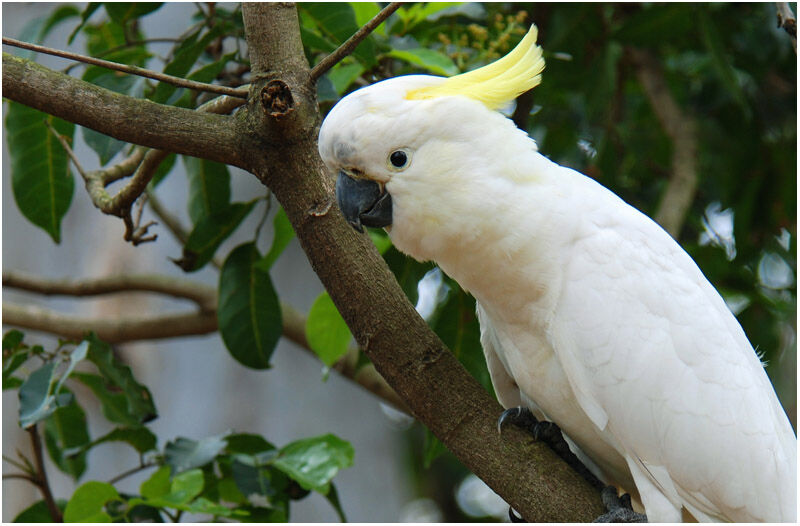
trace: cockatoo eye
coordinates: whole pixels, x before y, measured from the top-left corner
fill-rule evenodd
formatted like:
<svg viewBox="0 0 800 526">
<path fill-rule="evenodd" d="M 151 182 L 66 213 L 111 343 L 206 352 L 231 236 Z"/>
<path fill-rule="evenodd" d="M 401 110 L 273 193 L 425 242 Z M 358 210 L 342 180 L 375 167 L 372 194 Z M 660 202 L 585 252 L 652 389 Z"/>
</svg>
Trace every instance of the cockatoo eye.
<svg viewBox="0 0 800 526">
<path fill-rule="evenodd" d="M 399 169 L 404 168 L 408 163 L 408 159 L 409 157 L 406 151 L 402 150 L 396 150 L 390 154 L 389 160 L 392 166 Z"/>
</svg>

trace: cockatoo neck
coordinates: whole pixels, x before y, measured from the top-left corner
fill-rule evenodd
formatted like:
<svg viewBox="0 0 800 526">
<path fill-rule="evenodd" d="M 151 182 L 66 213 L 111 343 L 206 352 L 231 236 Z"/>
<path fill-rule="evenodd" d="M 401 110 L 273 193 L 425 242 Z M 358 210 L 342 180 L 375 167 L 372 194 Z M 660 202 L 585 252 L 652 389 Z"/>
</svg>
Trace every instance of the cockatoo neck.
<svg viewBox="0 0 800 526">
<path fill-rule="evenodd" d="M 507 274 L 518 274 L 525 268 L 519 260 L 519 251 L 529 250 L 535 236 L 529 236 L 537 223 L 545 220 L 549 204 L 545 202 L 552 176 L 548 171 L 555 165 L 537 152 L 535 142 L 499 114 L 494 114 L 499 120 L 483 126 L 475 135 L 482 139 L 472 144 L 432 140 L 415 155 L 416 169 L 391 180 L 386 187 L 394 202 L 394 215 L 390 233 L 393 242 L 399 250 L 421 261 L 432 260 L 465 288 L 478 297 L 495 287 L 528 279 L 532 274 L 511 279 Z M 504 297 L 510 300 L 517 291 L 509 291 Z M 524 240 L 520 231 L 528 232 Z"/>
</svg>

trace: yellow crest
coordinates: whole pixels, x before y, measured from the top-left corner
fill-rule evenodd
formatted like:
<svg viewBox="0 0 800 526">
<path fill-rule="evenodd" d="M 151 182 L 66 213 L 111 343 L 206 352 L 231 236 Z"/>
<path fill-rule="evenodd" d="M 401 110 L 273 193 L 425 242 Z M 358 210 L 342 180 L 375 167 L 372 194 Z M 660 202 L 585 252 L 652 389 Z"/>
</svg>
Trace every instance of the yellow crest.
<svg viewBox="0 0 800 526">
<path fill-rule="evenodd" d="M 478 69 L 451 77 L 438 85 L 409 91 L 406 95 L 406 99 L 419 100 L 451 95 L 459 95 L 478 100 L 492 110 L 499 109 L 524 92 L 538 85 L 541 81 L 541 73 L 545 65 L 541 47 L 535 44 L 538 32 L 536 26 L 532 25 L 528 33 L 512 51 L 502 58 Z"/>
</svg>

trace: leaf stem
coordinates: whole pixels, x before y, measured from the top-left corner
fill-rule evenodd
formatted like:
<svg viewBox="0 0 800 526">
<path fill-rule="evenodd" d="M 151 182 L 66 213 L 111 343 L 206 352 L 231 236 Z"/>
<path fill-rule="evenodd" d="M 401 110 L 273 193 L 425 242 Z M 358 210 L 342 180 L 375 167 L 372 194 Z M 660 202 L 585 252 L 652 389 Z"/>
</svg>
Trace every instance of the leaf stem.
<svg viewBox="0 0 800 526">
<path fill-rule="evenodd" d="M 17 47 L 77 61 L 126 73 L 153 79 L 180 87 L 246 99 L 250 91 L 225 86 L 203 83 L 177 77 L 135 66 L 118 63 L 65 51 L 29 43 L 10 38 L 2 37 L 2 44 Z"/>
<path fill-rule="evenodd" d="M 113 485 L 122 480 L 134 474 L 149 468 L 158 465 L 154 463 L 141 463 L 139 466 L 132 468 L 121 473 L 115 476 L 108 480 L 108 483 Z"/>
<path fill-rule="evenodd" d="M 47 476 L 44 463 L 42 443 L 38 430 L 38 425 L 35 424 L 26 430 L 30 435 L 34 456 L 34 460 L 36 468 L 36 474 L 35 476 L 38 481 L 38 485 L 41 491 L 50 514 L 54 522 L 63 522 L 63 517 L 52 493 Z"/>
</svg>

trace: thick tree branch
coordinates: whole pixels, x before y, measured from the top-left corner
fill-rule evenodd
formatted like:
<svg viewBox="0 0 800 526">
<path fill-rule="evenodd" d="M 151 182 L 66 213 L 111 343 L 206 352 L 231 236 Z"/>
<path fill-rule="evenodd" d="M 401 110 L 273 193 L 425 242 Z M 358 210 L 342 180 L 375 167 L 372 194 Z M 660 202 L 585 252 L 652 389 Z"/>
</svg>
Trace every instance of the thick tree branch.
<svg viewBox="0 0 800 526">
<path fill-rule="evenodd" d="M 248 95 L 248 90 L 198 82 L 158 72 L 135 66 L 117 63 L 105 60 L 25 42 L 10 38 L 2 37 L 3 44 L 85 63 L 125 73 L 153 79 L 173 85 L 199 91 L 214 93 L 220 95 L 226 95 L 246 99 Z"/>
<path fill-rule="evenodd" d="M 200 311 L 176 314 L 160 314 L 149 316 L 134 316 L 110 319 L 87 318 L 61 314 L 37 307 L 13 305 L 4 302 L 2 308 L 3 324 L 58 335 L 68 339 L 80 340 L 89 329 L 96 332 L 99 338 L 109 343 L 121 343 L 133 341 L 161 339 L 194 335 L 208 334 L 217 331 L 216 313 Z"/>
<path fill-rule="evenodd" d="M 335 50 L 316 65 L 310 72 L 311 79 L 314 81 L 318 80 L 322 75 L 347 56 L 353 52 L 360 43 L 403 4 L 402 2 L 392 2 L 385 7 L 346 41 Z"/>
<path fill-rule="evenodd" d="M 672 174 L 656 211 L 655 220 L 676 239 L 677 239 L 695 195 L 698 181 L 697 168 L 697 151 L 696 122 L 693 116 L 683 111 L 669 92 L 662 69 L 654 57 L 647 50 L 629 49 L 630 56 L 636 68 L 636 74 L 655 113 L 665 132 L 672 141 L 673 146 L 671 168 Z"/>
<path fill-rule="evenodd" d="M 196 282 L 164 275 L 148 274 L 123 274 L 84 280 L 57 280 L 47 279 L 22 272 L 6 270 L 2 276 L 2 286 L 44 295 L 61 295 L 79 297 L 102 295 L 123 292 L 152 292 L 191 300 L 203 311 L 214 311 L 216 307 L 216 290 L 212 287 Z"/>
<path fill-rule="evenodd" d="M 3 53 L 3 96 L 36 109 L 127 142 L 240 166 L 245 165 L 242 156 L 246 135 L 242 133 L 237 119 L 230 116 L 212 114 L 158 104 L 120 94 L 51 70 L 34 62 Z"/>
<path fill-rule="evenodd" d="M 495 423 L 503 408 L 473 379 L 420 318 L 367 236 L 357 234 L 342 218 L 333 199 L 333 183 L 317 154 L 316 133 L 319 117 L 310 73 L 301 47 L 296 9 L 290 4 L 244 4 L 243 16 L 254 75 L 253 92 L 260 92 L 276 82 L 285 85 L 297 111 L 275 115 L 252 103 L 248 106 L 246 119 L 260 144 L 250 162 L 250 170 L 260 178 L 282 204 L 311 263 L 362 348 L 388 383 L 397 391 L 414 415 L 426 424 L 468 468 L 472 470 L 529 521 L 589 521 L 604 511 L 598 493 L 543 444 L 531 442 L 521 430 L 510 428 L 499 436 Z M 279 128 L 286 140 L 279 144 L 268 139 Z"/>
</svg>

